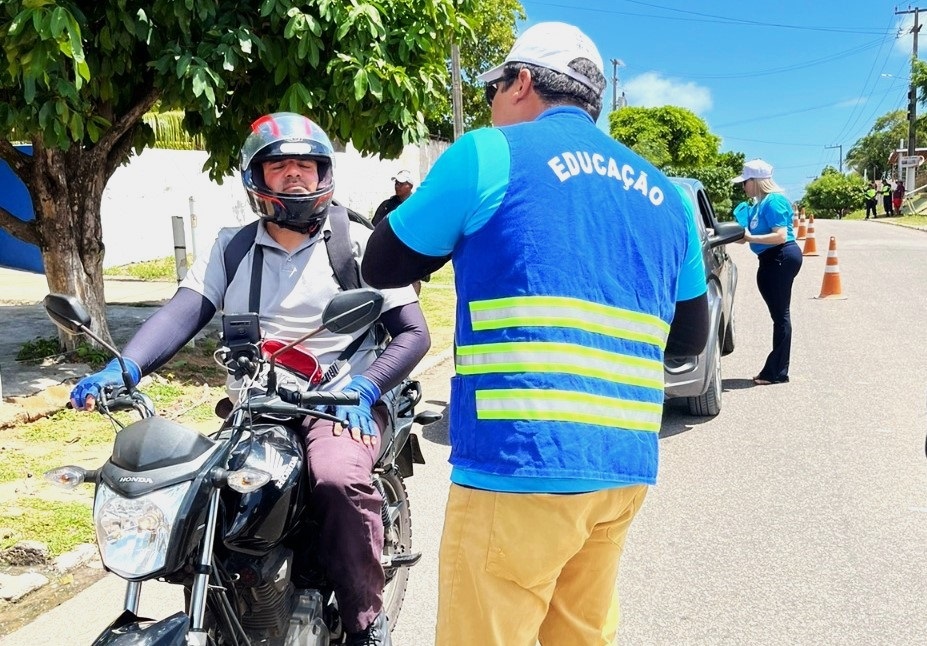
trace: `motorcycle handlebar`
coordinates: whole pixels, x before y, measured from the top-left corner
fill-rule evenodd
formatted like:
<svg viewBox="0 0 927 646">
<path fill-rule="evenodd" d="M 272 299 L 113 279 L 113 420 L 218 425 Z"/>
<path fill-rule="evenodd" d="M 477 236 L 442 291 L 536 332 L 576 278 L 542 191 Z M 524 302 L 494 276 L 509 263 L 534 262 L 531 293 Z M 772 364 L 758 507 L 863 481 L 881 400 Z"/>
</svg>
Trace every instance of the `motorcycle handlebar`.
<svg viewBox="0 0 927 646">
<path fill-rule="evenodd" d="M 359 403 L 359 394 L 355 392 L 329 391 L 309 391 L 299 393 L 299 406 L 353 406 Z"/>
</svg>

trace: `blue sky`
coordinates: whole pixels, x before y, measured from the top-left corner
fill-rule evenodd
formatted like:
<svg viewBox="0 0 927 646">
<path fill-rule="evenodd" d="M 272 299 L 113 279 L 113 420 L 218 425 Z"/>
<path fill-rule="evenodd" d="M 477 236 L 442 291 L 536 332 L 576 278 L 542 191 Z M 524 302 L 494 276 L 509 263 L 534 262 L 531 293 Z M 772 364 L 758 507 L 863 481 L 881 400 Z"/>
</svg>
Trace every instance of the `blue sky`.
<svg viewBox="0 0 927 646">
<path fill-rule="evenodd" d="M 624 63 L 618 70 L 619 86 L 631 106 L 677 105 L 690 109 L 707 122 L 712 132 L 722 138 L 721 151 L 736 150 L 751 158 L 759 157 L 774 165 L 774 177 L 792 200 L 802 197 L 805 185 L 827 165 L 839 167 L 840 149 L 824 147 L 842 145 L 843 156 L 858 139 L 868 133 L 877 118 L 892 110 L 906 108 L 912 46 L 913 14 L 897 15 L 895 3 L 869 0 L 786 1 L 763 3 L 685 0 L 521 0 L 529 19 L 520 28 L 542 21 L 557 20 L 575 24 L 594 40 L 604 60 L 609 81 L 605 99 L 609 111 L 612 103 L 612 58 Z M 927 29 L 921 29 L 918 49 L 927 53 Z M 607 131 L 607 117 L 603 113 L 598 125 Z M 927 12 L 920 13 L 920 24 L 927 22 Z"/>
</svg>

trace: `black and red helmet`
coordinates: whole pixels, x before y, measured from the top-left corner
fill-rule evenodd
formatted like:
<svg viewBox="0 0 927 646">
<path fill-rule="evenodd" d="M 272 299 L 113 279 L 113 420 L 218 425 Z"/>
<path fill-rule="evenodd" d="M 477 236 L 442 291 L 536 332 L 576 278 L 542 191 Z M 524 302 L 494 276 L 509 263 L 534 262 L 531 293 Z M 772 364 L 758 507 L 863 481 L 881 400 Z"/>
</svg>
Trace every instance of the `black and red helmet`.
<svg viewBox="0 0 927 646">
<path fill-rule="evenodd" d="M 251 132 L 242 146 L 240 168 L 242 181 L 252 209 L 259 216 L 285 227 L 304 232 L 317 228 L 325 218 L 334 193 L 334 150 L 329 138 L 319 126 L 306 117 L 294 113 L 282 112 L 266 115 L 256 120 L 251 126 Z M 317 161 L 319 182 L 315 191 L 304 194 L 279 193 L 271 190 L 265 182 L 262 163 L 277 158 L 305 158 Z"/>
</svg>

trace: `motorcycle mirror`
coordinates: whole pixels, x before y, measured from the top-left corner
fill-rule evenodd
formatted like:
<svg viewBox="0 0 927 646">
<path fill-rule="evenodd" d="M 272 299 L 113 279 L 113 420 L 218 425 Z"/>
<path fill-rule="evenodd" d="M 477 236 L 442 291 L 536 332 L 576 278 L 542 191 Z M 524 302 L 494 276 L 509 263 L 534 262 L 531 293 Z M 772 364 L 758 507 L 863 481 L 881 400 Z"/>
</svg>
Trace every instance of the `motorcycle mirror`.
<svg viewBox="0 0 927 646">
<path fill-rule="evenodd" d="M 43 301 L 44 308 L 48 316 L 57 327 L 69 334 L 74 335 L 81 333 L 90 325 L 91 320 L 83 306 L 74 296 L 54 293 L 46 296 Z"/>
<path fill-rule="evenodd" d="M 359 288 L 338 293 L 329 301 L 322 314 L 323 326 L 328 330 L 335 333 L 352 333 L 365 328 L 369 326 L 377 320 L 381 314 L 384 300 L 382 293 L 372 288 Z"/>
<path fill-rule="evenodd" d="M 275 370 L 277 357 L 288 350 L 326 329 L 335 333 L 351 333 L 366 328 L 378 319 L 381 313 L 384 299 L 382 293 L 372 288 L 359 288 L 338 293 L 328 303 L 323 311 L 321 326 L 278 349 L 270 355 L 267 382 L 268 390 L 272 392 L 276 389 L 276 375 Z"/>
<path fill-rule="evenodd" d="M 90 329 L 91 319 L 81 302 L 76 297 L 69 295 L 52 293 L 47 295 L 43 300 L 43 305 L 48 316 L 57 327 L 70 335 L 85 334 L 111 353 L 115 355 L 121 367 L 126 386 L 131 389 L 131 382 L 123 358 L 116 348 L 101 338 Z"/>
</svg>

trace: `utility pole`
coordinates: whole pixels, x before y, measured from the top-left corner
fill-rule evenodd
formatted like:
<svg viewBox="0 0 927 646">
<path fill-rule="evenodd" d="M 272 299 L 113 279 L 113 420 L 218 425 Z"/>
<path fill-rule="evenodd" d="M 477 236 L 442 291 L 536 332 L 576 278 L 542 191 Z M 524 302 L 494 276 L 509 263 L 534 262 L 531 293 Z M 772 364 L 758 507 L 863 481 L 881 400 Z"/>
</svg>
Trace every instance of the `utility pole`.
<svg viewBox="0 0 927 646">
<path fill-rule="evenodd" d="M 452 100 L 453 116 L 454 138 L 455 141 L 461 137 L 463 133 L 462 91 L 461 86 L 461 75 L 459 55 L 459 47 L 456 42 L 451 44 L 452 80 Z"/>
<path fill-rule="evenodd" d="M 611 62 L 613 66 L 613 103 L 612 110 L 614 111 L 626 104 L 624 93 L 622 91 L 620 103 L 618 96 L 618 67 L 623 67 L 624 65 L 623 61 L 619 59 L 613 58 Z"/>
<path fill-rule="evenodd" d="M 835 144 L 837 145 L 824 146 L 825 149 L 832 149 L 836 148 L 839 149 L 839 172 L 843 175 L 842 152 L 842 144 Z"/>
<path fill-rule="evenodd" d="M 912 157 L 916 152 L 916 118 L 917 96 L 914 84 L 914 70 L 915 64 L 918 59 L 918 36 L 920 28 L 919 21 L 919 7 L 902 11 L 895 10 L 896 15 L 914 13 L 914 24 L 912 29 L 913 39 L 912 67 L 910 85 L 908 93 L 908 118 L 909 122 L 907 156 Z M 916 166 L 908 166 L 905 182 L 906 190 L 911 191 L 915 189 L 915 178 Z"/>
</svg>

